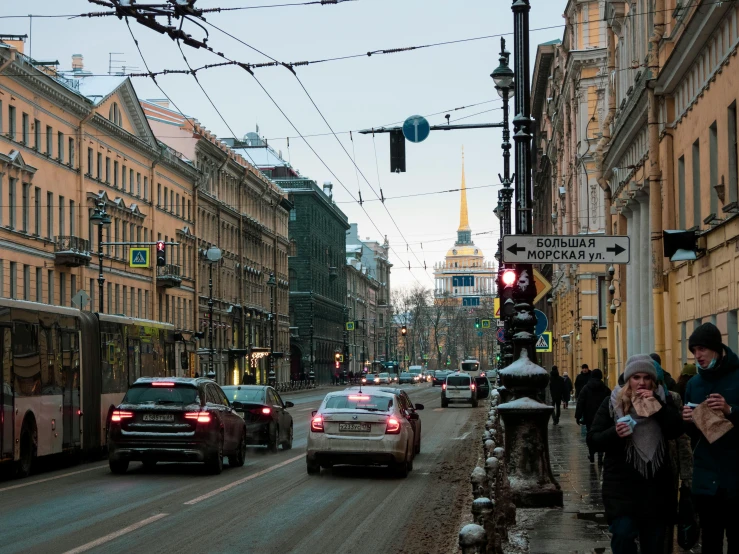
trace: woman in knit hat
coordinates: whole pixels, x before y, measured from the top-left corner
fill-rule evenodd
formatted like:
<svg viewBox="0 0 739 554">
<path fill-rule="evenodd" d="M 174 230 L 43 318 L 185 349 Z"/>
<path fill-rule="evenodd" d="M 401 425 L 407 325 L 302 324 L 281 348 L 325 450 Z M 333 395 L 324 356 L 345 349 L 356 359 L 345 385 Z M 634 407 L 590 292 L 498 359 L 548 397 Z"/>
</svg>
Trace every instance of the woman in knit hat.
<svg viewBox="0 0 739 554">
<path fill-rule="evenodd" d="M 657 382 L 657 371 L 653 360 L 647 354 L 629 357 L 624 372 L 624 385 L 615 388 L 610 397 L 603 400 L 588 434 L 588 441 L 594 450 L 605 453 L 602 496 L 612 537 L 611 547 L 614 554 L 637 553 L 636 538 L 642 554 L 660 553 L 664 550 L 667 526 L 676 510 L 672 471 L 666 442 L 682 434 L 681 416 L 672 399 Z M 630 422 L 623 421 L 628 417 Z"/>
</svg>

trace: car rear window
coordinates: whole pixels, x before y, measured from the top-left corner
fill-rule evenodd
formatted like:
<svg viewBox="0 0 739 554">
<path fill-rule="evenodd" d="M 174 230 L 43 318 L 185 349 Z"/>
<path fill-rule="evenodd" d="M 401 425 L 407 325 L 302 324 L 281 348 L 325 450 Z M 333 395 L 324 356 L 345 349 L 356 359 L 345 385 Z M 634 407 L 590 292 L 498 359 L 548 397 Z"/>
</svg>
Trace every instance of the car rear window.
<svg viewBox="0 0 739 554">
<path fill-rule="evenodd" d="M 148 384 L 135 385 L 130 388 L 123 399 L 123 403 L 132 404 L 177 404 L 186 405 L 199 402 L 198 388 L 192 386 L 176 384 L 169 386 L 156 386 Z"/>
<path fill-rule="evenodd" d="M 382 377 L 389 377 L 389 373 L 380 373 L 379 376 Z"/>
<path fill-rule="evenodd" d="M 447 386 L 470 386 L 470 378 L 466 376 L 449 376 L 447 379 Z"/>
<path fill-rule="evenodd" d="M 334 396 L 327 399 L 326 404 L 326 409 L 365 409 L 375 411 L 389 411 L 393 404 L 393 399 L 385 396 L 378 396 L 363 394 L 352 394 L 345 396 Z"/>
<path fill-rule="evenodd" d="M 264 402 L 264 389 L 255 389 L 232 387 L 227 386 L 222 388 L 230 402 L 236 401 L 243 402 Z"/>
</svg>

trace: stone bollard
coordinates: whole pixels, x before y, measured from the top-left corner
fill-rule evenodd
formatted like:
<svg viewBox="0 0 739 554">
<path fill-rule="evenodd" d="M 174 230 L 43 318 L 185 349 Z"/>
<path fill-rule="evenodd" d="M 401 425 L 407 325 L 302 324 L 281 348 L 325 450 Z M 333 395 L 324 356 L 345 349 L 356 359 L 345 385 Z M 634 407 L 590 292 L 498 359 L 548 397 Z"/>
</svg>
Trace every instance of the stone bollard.
<svg viewBox="0 0 739 554">
<path fill-rule="evenodd" d="M 484 446 L 484 450 L 486 457 L 492 456 L 493 454 L 494 449 L 496 448 L 495 443 L 492 439 L 490 439 L 486 441 Z"/>
<path fill-rule="evenodd" d="M 493 451 L 493 456 L 494 456 L 499 460 L 504 459 L 504 448 L 502 447 L 496 447 Z"/>
<path fill-rule="evenodd" d="M 459 534 L 459 545 L 463 554 L 487 554 L 487 538 L 485 530 L 483 527 L 477 524 L 468 524 L 463 527 Z"/>
<path fill-rule="evenodd" d="M 474 521 L 485 529 L 487 541 L 487 552 L 492 553 L 496 553 L 496 539 L 495 516 L 494 512 L 495 508 L 495 504 L 490 498 L 481 498 L 474 501 L 472 507 L 472 512 Z"/>
<path fill-rule="evenodd" d="M 478 466 L 471 472 L 470 481 L 472 485 L 472 494 L 475 499 L 485 496 L 487 496 L 485 482 L 486 478 L 486 474 L 484 469 Z"/>
<path fill-rule="evenodd" d="M 492 456 L 487 458 L 485 464 L 485 468 L 489 482 L 493 483 L 497 477 L 500 466 L 499 460 L 496 456 Z"/>
<path fill-rule="evenodd" d="M 483 434 L 482 439 L 484 444 L 486 440 L 488 440 L 492 438 L 491 432 L 488 430 L 486 430 Z"/>
</svg>

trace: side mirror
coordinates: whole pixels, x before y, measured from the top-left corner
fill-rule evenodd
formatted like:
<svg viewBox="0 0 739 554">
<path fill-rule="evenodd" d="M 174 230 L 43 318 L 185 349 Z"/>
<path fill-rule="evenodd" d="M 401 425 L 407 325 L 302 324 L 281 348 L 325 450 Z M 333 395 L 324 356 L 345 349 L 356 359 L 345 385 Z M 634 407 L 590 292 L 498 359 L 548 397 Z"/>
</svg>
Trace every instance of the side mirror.
<svg viewBox="0 0 739 554">
<path fill-rule="evenodd" d="M 421 411 L 419 410 L 424 410 L 424 405 L 419 403 L 415 404 L 415 409 Z"/>
<path fill-rule="evenodd" d="M 311 417 L 314 417 L 317 413 L 318 411 L 317 410 L 313 410 L 311 413 Z"/>
<path fill-rule="evenodd" d="M 294 403 L 292 402 L 288 401 L 284 403 L 285 408 L 290 408 L 294 407 Z"/>
<path fill-rule="evenodd" d="M 420 418 L 419 414 L 415 413 L 411 413 L 410 415 L 409 413 L 409 419 L 412 420 L 419 420 Z"/>
<path fill-rule="evenodd" d="M 244 408 L 242 403 L 238 401 L 234 401 L 232 404 L 232 408 L 235 410 L 243 410 Z"/>
</svg>

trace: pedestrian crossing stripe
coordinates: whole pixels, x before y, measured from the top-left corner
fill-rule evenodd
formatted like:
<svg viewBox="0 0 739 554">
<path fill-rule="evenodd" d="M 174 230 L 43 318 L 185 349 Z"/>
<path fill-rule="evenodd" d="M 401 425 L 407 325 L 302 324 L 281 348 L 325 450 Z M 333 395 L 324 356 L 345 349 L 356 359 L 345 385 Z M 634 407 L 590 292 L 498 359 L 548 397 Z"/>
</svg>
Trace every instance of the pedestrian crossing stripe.
<svg viewBox="0 0 739 554">
<path fill-rule="evenodd" d="M 129 267 L 148 268 L 149 266 L 149 248 L 133 247 L 129 249 Z"/>
<path fill-rule="evenodd" d="M 538 338 L 536 344 L 536 352 L 552 352 L 552 332 L 543 332 Z"/>
</svg>

